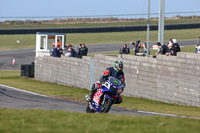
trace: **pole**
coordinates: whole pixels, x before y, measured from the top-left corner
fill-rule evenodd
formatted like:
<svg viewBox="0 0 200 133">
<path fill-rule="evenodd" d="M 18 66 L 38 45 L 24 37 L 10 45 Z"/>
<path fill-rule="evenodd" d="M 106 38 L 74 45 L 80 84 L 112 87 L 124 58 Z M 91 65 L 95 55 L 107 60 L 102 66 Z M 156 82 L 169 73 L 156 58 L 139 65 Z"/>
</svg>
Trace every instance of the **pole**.
<svg viewBox="0 0 200 133">
<path fill-rule="evenodd" d="M 159 7 L 159 19 L 158 34 L 158 42 L 160 42 L 162 46 L 164 43 L 164 22 L 165 8 L 165 0 L 160 0 L 159 3 L 160 4 Z"/>
<path fill-rule="evenodd" d="M 147 57 L 149 57 L 149 37 L 150 23 L 150 0 L 148 0 L 148 13 L 147 26 Z"/>
</svg>

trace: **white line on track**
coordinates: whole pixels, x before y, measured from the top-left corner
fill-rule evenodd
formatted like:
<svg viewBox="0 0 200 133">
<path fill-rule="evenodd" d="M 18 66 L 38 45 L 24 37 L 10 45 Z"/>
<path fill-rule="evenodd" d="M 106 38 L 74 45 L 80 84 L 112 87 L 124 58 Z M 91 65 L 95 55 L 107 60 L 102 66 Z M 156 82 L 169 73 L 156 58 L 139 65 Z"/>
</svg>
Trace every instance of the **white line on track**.
<svg viewBox="0 0 200 133">
<path fill-rule="evenodd" d="M 49 97 L 48 96 L 36 93 L 24 90 L 12 87 L 1 84 L 0 83 L 0 87 L 5 87 L 6 88 L 15 90 L 28 93 L 31 94 L 45 97 Z"/>
</svg>

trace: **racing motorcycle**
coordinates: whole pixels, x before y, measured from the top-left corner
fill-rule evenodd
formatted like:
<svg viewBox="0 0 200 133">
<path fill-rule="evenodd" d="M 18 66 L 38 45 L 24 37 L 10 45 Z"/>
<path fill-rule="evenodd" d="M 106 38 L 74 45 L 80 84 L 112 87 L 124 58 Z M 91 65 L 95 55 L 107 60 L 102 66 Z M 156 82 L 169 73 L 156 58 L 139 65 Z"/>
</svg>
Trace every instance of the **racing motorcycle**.
<svg viewBox="0 0 200 133">
<path fill-rule="evenodd" d="M 112 105 L 112 104 L 116 103 L 117 98 L 117 94 L 121 94 L 122 93 L 121 82 L 121 81 L 113 77 L 109 76 L 107 81 L 103 84 L 101 86 L 97 91 L 93 97 L 92 101 L 90 102 L 88 102 L 86 109 L 86 113 L 93 113 L 97 112 L 102 113 L 108 113 Z M 85 97 L 87 100 L 88 95 L 86 95 Z"/>
</svg>

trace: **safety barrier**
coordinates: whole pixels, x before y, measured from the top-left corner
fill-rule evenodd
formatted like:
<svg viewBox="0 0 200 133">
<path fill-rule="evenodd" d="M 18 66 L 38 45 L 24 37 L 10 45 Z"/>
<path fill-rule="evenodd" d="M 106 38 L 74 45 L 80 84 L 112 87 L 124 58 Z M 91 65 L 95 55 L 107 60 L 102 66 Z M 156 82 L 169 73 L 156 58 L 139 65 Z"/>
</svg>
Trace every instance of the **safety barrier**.
<svg viewBox="0 0 200 133">
<path fill-rule="evenodd" d="M 56 28 L 32 29 L 2 29 L 0 30 L 0 34 L 32 34 L 36 34 L 36 32 L 47 32 L 52 33 L 50 32 L 59 33 L 93 33 L 110 32 L 118 32 L 135 31 L 145 31 L 147 30 L 147 26 L 145 25 L 140 25 L 138 26 L 124 26 L 106 27 L 99 27 L 81 28 Z M 169 30 L 184 29 L 189 29 L 200 28 L 200 23 L 191 23 L 189 24 L 169 24 L 165 25 L 165 30 Z M 150 30 L 158 30 L 158 25 L 151 25 L 150 28 Z"/>
</svg>

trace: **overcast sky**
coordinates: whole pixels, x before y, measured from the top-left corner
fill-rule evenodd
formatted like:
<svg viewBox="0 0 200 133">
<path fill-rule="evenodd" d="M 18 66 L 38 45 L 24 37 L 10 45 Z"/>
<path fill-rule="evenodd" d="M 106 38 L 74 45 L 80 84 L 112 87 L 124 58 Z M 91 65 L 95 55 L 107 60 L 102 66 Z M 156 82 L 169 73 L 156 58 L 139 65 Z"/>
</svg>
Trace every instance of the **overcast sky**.
<svg viewBox="0 0 200 133">
<path fill-rule="evenodd" d="M 9 17 L 14 16 L 18 17 L 25 16 L 29 17 L 36 16 L 81 16 L 102 15 L 106 15 L 129 14 L 140 14 L 147 13 L 147 8 L 148 0 L 0 0 L 1 5 L 0 8 L 0 17 Z M 165 0 L 165 12 L 185 12 L 200 11 L 200 0 Z M 151 2 L 151 13 L 158 13 L 159 7 L 159 0 L 150 0 Z"/>
</svg>

